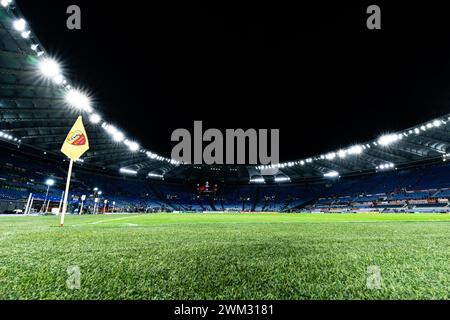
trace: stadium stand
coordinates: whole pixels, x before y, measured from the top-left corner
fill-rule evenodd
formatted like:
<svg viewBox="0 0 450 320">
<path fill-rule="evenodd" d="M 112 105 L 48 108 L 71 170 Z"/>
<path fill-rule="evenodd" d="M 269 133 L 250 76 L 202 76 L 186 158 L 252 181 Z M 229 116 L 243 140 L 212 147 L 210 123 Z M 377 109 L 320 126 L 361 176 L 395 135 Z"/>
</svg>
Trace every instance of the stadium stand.
<svg viewBox="0 0 450 320">
<path fill-rule="evenodd" d="M 218 192 L 206 197 L 201 196 L 191 183 L 182 184 L 94 172 L 79 167 L 74 175 L 72 189 L 70 195 L 70 212 L 78 213 L 82 194 L 87 196 L 84 206 L 84 213 L 93 213 L 95 205 L 95 198 L 99 198 L 97 213 L 110 212 L 157 212 L 166 211 L 195 212 L 223 211 L 228 212 L 355 212 L 368 211 L 391 212 L 449 212 L 450 184 L 450 165 L 441 163 L 401 170 L 357 176 L 345 177 L 332 181 L 322 179 L 314 182 L 265 185 L 223 185 Z M 41 159 L 27 157 L 18 151 L 0 153 L 0 213 L 23 210 L 29 194 L 33 193 L 34 205 L 34 212 L 42 212 L 42 206 L 46 198 L 46 179 L 51 178 L 57 183 L 48 190 L 49 208 L 59 208 L 64 184 L 64 168 Z M 102 191 L 102 196 L 96 194 L 95 187 Z M 105 205 L 104 200 L 109 200 Z"/>
<path fill-rule="evenodd" d="M 0 212 L 16 212 L 23 209 L 28 199 L 32 200 L 34 212 L 44 212 L 48 209 L 59 209 L 68 165 L 67 160 L 61 155 L 60 148 L 68 130 L 80 113 L 84 117 L 90 148 L 77 165 L 72 178 L 69 212 L 77 213 L 82 201 L 85 213 L 123 212 L 188 211 L 200 212 L 217 211 L 345 212 L 368 211 L 418 212 L 448 212 L 450 181 L 449 167 L 445 162 L 450 156 L 450 116 L 446 115 L 414 127 L 380 136 L 376 139 L 324 154 L 279 164 L 263 165 L 201 165 L 184 163 L 155 154 L 134 141 L 126 139 L 125 133 L 96 113 L 96 108 L 83 93 L 73 89 L 69 79 L 64 76 L 57 62 L 47 52 L 16 5 L 5 2 L 0 15 L 0 143 Z M 198 181 L 217 181 L 220 185 L 219 191 L 207 195 L 201 194 L 194 188 Z M 51 178 L 55 183 L 51 188 L 44 182 Z M 126 172 L 132 176 L 120 175 Z"/>
</svg>

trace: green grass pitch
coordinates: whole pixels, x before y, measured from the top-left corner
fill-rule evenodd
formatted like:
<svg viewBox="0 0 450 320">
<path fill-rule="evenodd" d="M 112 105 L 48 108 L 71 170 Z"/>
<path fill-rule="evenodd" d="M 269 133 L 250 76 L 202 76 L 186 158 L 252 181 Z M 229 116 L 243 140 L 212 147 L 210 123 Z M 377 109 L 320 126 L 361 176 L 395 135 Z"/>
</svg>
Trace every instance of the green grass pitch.
<svg viewBox="0 0 450 320">
<path fill-rule="evenodd" d="M 149 215 L 68 216 L 65 228 L 58 228 L 58 217 L 0 217 L 0 299 L 450 299 L 450 215 L 398 214 L 155 214 Z M 368 266 L 379 266 L 381 270 L 381 289 L 367 289 Z M 71 266 L 79 266 L 81 273 L 80 289 L 69 289 L 65 281 L 71 276 L 66 269 Z"/>
</svg>

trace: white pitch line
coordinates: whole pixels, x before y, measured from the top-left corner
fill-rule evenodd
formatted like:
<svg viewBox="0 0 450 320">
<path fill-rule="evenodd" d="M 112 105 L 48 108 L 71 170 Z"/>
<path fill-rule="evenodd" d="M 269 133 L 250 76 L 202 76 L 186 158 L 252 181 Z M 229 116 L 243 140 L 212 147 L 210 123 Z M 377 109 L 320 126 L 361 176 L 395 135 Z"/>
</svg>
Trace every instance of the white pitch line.
<svg viewBox="0 0 450 320">
<path fill-rule="evenodd" d="M 116 221 L 128 219 L 138 217 L 140 216 L 127 216 L 129 217 L 124 217 L 112 219 L 105 219 L 97 221 L 87 223 L 75 224 L 70 226 L 73 226 L 90 225 L 94 225 L 106 222 L 112 221 Z"/>
</svg>

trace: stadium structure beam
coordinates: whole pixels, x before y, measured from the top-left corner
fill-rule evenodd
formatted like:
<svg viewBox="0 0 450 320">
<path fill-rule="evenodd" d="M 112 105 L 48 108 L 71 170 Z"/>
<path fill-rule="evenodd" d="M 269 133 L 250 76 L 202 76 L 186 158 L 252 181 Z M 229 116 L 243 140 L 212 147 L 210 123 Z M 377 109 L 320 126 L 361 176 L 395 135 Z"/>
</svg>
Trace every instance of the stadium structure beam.
<svg viewBox="0 0 450 320">
<path fill-rule="evenodd" d="M 411 142 L 422 147 L 428 148 L 436 151 L 442 153 L 444 153 L 444 150 L 441 150 L 435 147 L 429 146 L 428 144 L 424 143 L 423 142 L 424 139 L 431 143 L 435 143 L 439 145 L 442 145 L 447 146 L 448 144 L 449 143 L 442 140 L 434 138 L 424 135 L 423 135 L 419 138 L 421 139 L 414 139 L 418 141 L 416 142 Z"/>
<path fill-rule="evenodd" d="M 145 170 L 152 171 L 158 169 L 166 171 L 172 169 L 176 167 L 176 166 L 168 162 L 163 161 L 165 162 L 149 159 L 148 160 L 143 162 L 139 164 L 136 165 L 139 166 L 139 170 Z"/>
<path fill-rule="evenodd" d="M 14 89 L 25 90 L 29 90 L 34 92 L 39 90 L 54 91 L 59 91 L 60 94 L 62 94 L 62 89 L 54 87 L 55 86 L 50 85 L 44 86 L 46 85 L 30 84 L 8 84 L 2 83 L 1 85 L 0 83 L 0 88 L 3 89 L 9 90 Z"/>
<path fill-rule="evenodd" d="M 27 69 L 27 70 L 20 69 L 14 68 L 0 67 L 0 74 L 10 75 L 23 76 L 35 76 L 35 71 Z"/>
<path fill-rule="evenodd" d="M 363 153 L 362 156 L 363 157 L 368 158 L 374 161 L 364 160 L 367 162 L 374 166 L 374 167 L 369 168 L 367 169 L 372 169 L 380 164 L 381 161 L 382 163 L 386 162 L 386 159 L 373 155 L 367 153 Z"/>
<path fill-rule="evenodd" d="M 101 162 L 104 166 L 119 165 L 122 167 L 127 167 L 146 161 L 152 161 L 152 160 L 148 158 L 145 154 L 128 152 L 128 154 L 121 156 L 114 157 L 110 157 L 107 159 L 111 161 L 105 161 Z M 119 161 L 117 160 L 122 158 L 125 160 Z"/>
<path fill-rule="evenodd" d="M 69 122 L 69 121 L 73 123 L 73 121 L 63 117 L 59 118 L 0 118 L 0 122 L 9 123 L 7 122 L 16 123 L 36 122 L 48 122 L 46 123 L 55 122 L 59 123 L 64 122 Z"/>
<path fill-rule="evenodd" d="M 12 51 L 0 49 L 0 56 L 16 58 L 23 58 L 27 56 L 29 54 L 22 51 Z"/>
<path fill-rule="evenodd" d="M 75 110 L 73 110 L 66 108 L 61 108 L 61 105 L 55 105 L 55 107 L 53 108 L 37 108 L 39 107 L 31 108 L 21 108 L 17 107 L 7 108 L 0 108 L 0 113 L 1 115 L 6 114 L 30 114 L 34 115 L 34 113 L 36 113 L 42 117 L 42 113 L 52 113 L 52 114 L 56 111 L 58 111 L 66 113 L 68 112 L 75 113 Z"/>
<path fill-rule="evenodd" d="M 134 153 L 125 148 L 118 152 L 111 152 L 111 154 L 107 154 L 99 155 L 89 158 L 92 159 L 90 160 L 99 158 L 104 159 L 96 162 L 100 162 L 104 165 L 111 165 L 117 163 L 118 159 L 123 159 L 121 163 L 127 159 L 131 157 L 135 157 L 139 156 L 142 157 L 143 155 L 139 153 Z"/>
<path fill-rule="evenodd" d="M 353 171 L 354 167 L 362 167 L 362 164 L 360 159 L 356 160 L 350 160 L 350 158 L 341 159 L 337 158 L 334 160 L 332 160 L 340 166 L 351 171 L 352 169 Z M 346 164 L 348 163 L 349 165 Z"/>
<path fill-rule="evenodd" d="M 18 132 L 22 131 L 33 132 L 37 130 L 53 130 L 54 134 L 57 135 L 65 133 L 66 133 L 67 136 L 67 130 L 71 128 L 71 123 L 73 123 L 73 119 L 69 118 L 66 117 L 66 118 L 60 121 L 59 124 L 62 122 L 67 122 L 67 126 L 52 126 L 54 125 L 46 126 L 35 126 L 33 127 L 28 125 L 23 127 L 7 128 L 5 127 L 1 130 L 5 131 L 10 132 Z M 94 132 L 97 132 L 98 130 L 96 127 Z M 37 139 L 40 136 L 36 136 Z"/>
<path fill-rule="evenodd" d="M 394 154 L 391 150 L 389 151 L 382 150 L 381 148 L 371 148 L 368 152 L 368 154 L 378 153 L 380 158 L 387 162 L 404 162 L 408 160 L 408 158 Z M 387 157 L 389 159 L 384 158 L 383 159 L 383 155 Z"/>
<path fill-rule="evenodd" d="M 414 147 L 415 148 L 407 149 L 403 148 L 399 146 L 397 146 L 398 149 L 402 149 L 411 153 L 417 156 L 421 157 L 428 156 L 428 152 L 422 151 L 425 149 L 439 153 L 435 148 L 430 146 L 419 143 L 418 143 L 411 141 L 406 140 L 401 143 L 405 145 L 410 145 Z"/>
<path fill-rule="evenodd" d="M 30 131 L 28 130 L 59 130 L 63 131 L 64 130 L 66 131 L 71 128 L 70 127 L 64 126 L 62 127 L 51 126 L 47 127 L 35 127 L 13 128 L 8 128 L 2 129 L 2 131 L 9 132 Z M 39 136 L 35 137 L 38 138 Z M 66 134 L 67 136 L 67 131 Z"/>
<path fill-rule="evenodd" d="M 102 162 L 102 161 L 97 159 L 109 158 L 107 159 L 117 159 L 124 158 L 128 156 L 129 156 L 130 152 L 129 150 L 121 149 L 118 148 L 112 151 L 110 147 L 110 151 L 105 152 L 101 152 L 101 154 L 97 154 L 91 155 L 91 153 L 87 152 L 85 157 L 83 158 L 87 161 L 98 162 Z"/>
<path fill-rule="evenodd" d="M 320 161 L 316 161 L 316 163 L 320 163 L 319 164 L 327 169 L 331 170 L 335 170 L 339 172 L 340 173 L 347 173 L 345 172 L 349 170 L 345 170 L 342 166 L 336 164 L 331 161 L 325 160 L 318 160 Z M 352 171 L 351 169 L 350 171 Z"/>
<path fill-rule="evenodd" d="M 65 104 L 65 102 L 64 98 L 60 97 L 59 98 L 51 97 L 28 97 L 8 96 L 2 96 L 1 95 L 0 100 L 12 101 L 16 102 L 17 101 L 30 101 L 34 102 L 38 101 L 45 102 L 58 102 L 62 104 Z"/>
</svg>

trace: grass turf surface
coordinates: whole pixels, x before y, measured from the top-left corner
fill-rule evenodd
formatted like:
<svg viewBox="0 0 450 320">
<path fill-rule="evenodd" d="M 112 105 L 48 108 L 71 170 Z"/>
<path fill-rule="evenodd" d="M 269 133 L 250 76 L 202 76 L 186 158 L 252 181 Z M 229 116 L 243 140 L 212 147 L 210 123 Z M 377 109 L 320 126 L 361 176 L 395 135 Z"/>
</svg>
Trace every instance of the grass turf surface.
<svg viewBox="0 0 450 320">
<path fill-rule="evenodd" d="M 158 214 L 152 215 L 72 216 L 67 218 L 65 228 L 59 228 L 57 217 L 0 217 L 0 299 L 448 299 L 450 295 L 450 215 L 394 214 Z M 382 290 L 367 290 L 367 267 L 380 266 L 382 274 Z M 68 277 L 67 268 L 75 265 L 81 268 L 81 288 L 74 290 L 68 289 L 66 283 Z"/>
</svg>

